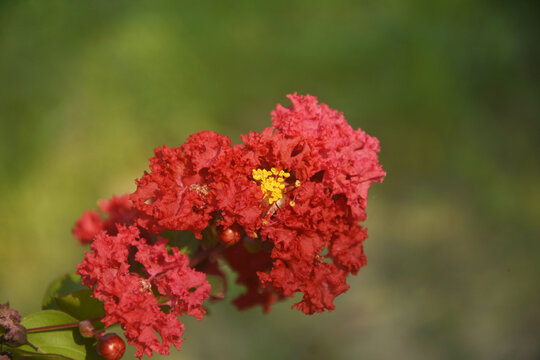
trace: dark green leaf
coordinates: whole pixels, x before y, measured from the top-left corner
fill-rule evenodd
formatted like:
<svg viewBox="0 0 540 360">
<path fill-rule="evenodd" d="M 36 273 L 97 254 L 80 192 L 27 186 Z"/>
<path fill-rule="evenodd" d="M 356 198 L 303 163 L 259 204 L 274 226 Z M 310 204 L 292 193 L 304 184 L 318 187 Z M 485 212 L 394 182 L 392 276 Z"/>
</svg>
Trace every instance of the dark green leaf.
<svg viewBox="0 0 540 360">
<path fill-rule="evenodd" d="M 256 253 L 260 252 L 263 248 L 261 241 L 259 239 L 245 238 L 243 243 L 246 250 L 251 253 Z"/>
<path fill-rule="evenodd" d="M 48 288 L 43 299 L 42 304 L 42 309 L 60 309 L 56 301 L 55 302 L 55 297 L 60 297 L 76 291 L 83 290 L 88 290 L 88 288 L 80 283 L 80 276 L 75 273 L 69 273 L 52 282 Z"/>
<path fill-rule="evenodd" d="M 79 320 L 88 320 L 103 317 L 105 313 L 102 302 L 95 298 L 91 297 L 92 291 L 88 289 L 73 292 L 63 296 L 55 298 L 57 304 L 60 309 Z"/>
<path fill-rule="evenodd" d="M 168 239 L 167 248 L 177 247 L 182 253 L 190 255 L 195 253 L 199 246 L 200 242 L 199 240 L 195 238 L 191 232 L 187 231 L 168 230 L 161 233 L 160 236 Z"/>
<path fill-rule="evenodd" d="M 215 226 L 210 226 L 202 232 L 203 238 L 202 240 L 201 240 L 205 247 L 211 247 L 215 245 L 218 241 L 218 235 Z"/>
</svg>

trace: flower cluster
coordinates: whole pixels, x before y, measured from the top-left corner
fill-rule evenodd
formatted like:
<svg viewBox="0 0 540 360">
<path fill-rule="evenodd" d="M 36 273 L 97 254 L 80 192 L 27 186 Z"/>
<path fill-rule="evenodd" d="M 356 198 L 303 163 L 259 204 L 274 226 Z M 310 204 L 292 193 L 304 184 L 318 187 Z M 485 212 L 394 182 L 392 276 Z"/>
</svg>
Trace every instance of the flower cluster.
<svg viewBox="0 0 540 360">
<path fill-rule="evenodd" d="M 102 320 L 107 327 L 118 322 L 125 331 L 126 340 L 138 348 L 136 356 L 151 355 L 153 351 L 163 354 L 168 354 L 170 345 L 174 345 L 179 349 L 182 343 L 183 325 L 176 317 L 185 314 L 191 315 L 200 320 L 205 313 L 201 303 L 209 297 L 210 286 L 206 279 L 206 275 L 189 267 L 189 257 L 172 247 L 171 254 L 165 246 L 167 239 L 158 237 L 157 241 L 151 246 L 146 239 L 140 237 L 139 231 L 135 226 L 125 227 L 120 225 L 115 237 L 102 232 L 97 235 L 91 245 L 92 252 L 88 254 L 77 269 L 83 280 L 83 284 L 93 289 L 93 293 L 96 298 L 103 301 L 106 315 Z M 162 342 L 156 337 L 156 332 L 160 334 Z M 138 271 L 133 270 L 134 265 L 138 267 Z"/>
<path fill-rule="evenodd" d="M 175 316 L 185 314 L 201 319 L 204 314 L 202 302 L 209 297 L 209 286 L 204 274 L 223 276 L 220 266 L 226 264 L 238 274 L 237 282 L 246 286 L 246 292 L 233 301 L 239 310 L 260 304 L 266 312 L 276 300 L 302 293 L 302 299 L 293 306 L 307 314 L 334 309 L 333 299 L 350 288 L 345 279 L 366 264 L 362 243 L 367 237 L 366 229 L 358 224 L 366 218 L 368 189 L 372 183 L 383 181 L 385 173 L 378 162 L 379 143 L 377 139 L 349 126 L 341 113 L 317 102 L 315 96 L 288 95 L 293 105 L 289 107 L 278 106 L 272 113 L 272 125 L 261 132 L 242 136 L 243 143 L 233 146 L 227 137 L 207 130 L 194 134 L 179 148 L 159 147 L 150 161 L 150 170 L 139 179 L 135 193 L 100 204 L 101 211 L 109 217 L 104 219 L 95 211 L 85 212 L 75 226 L 74 233 L 81 243 L 91 242 L 92 252 L 87 254 L 79 270 L 85 284 L 94 289 L 94 296 L 104 301 L 107 325 L 118 322 L 125 328 L 127 341 L 138 347 L 138 354 L 167 353 L 170 345 L 180 346 L 183 327 Z M 200 243 L 188 256 L 178 250 L 178 245 L 162 236 L 187 230 L 193 233 Z M 157 339 L 155 332 L 160 334 L 162 342 Z"/>
</svg>

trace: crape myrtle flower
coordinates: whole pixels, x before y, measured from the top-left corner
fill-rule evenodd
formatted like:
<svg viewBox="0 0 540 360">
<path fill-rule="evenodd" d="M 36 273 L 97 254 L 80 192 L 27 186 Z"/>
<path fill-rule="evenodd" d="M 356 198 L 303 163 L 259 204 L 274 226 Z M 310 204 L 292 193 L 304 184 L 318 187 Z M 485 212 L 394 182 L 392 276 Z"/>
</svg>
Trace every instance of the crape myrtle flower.
<svg viewBox="0 0 540 360">
<path fill-rule="evenodd" d="M 189 267 L 189 257 L 172 247 L 170 254 L 165 246 L 167 239 L 159 237 L 153 245 L 146 239 L 140 237 L 139 231 L 136 226 L 127 227 L 120 225 L 116 235 L 112 236 L 103 231 L 97 235 L 91 245 L 92 252 L 86 252 L 86 256 L 78 268 L 83 284 L 93 289 L 93 296 L 103 301 L 106 314 L 101 320 L 107 327 L 118 322 L 124 330 L 127 341 L 137 348 L 136 356 L 140 358 L 145 354 L 150 356 L 155 352 L 168 355 L 171 344 L 180 349 L 184 327 L 177 317 L 186 314 L 201 320 L 206 311 L 202 307 L 203 301 L 209 297 L 210 286 L 206 279 L 206 275 Z M 161 342 L 156 334 L 161 336 Z"/>
<path fill-rule="evenodd" d="M 367 237 L 366 230 L 357 224 L 366 218 L 367 194 L 370 184 L 383 180 L 385 174 L 378 162 L 379 142 L 361 130 L 353 130 L 346 122 L 342 114 L 317 101 L 316 97 L 289 95 L 294 106 L 286 108 L 279 105 L 272 113 L 273 125 L 259 133 L 252 132 L 242 137 L 244 144 L 234 146 L 229 155 L 229 166 L 221 165 L 221 176 L 215 179 L 215 187 L 222 187 L 218 201 L 224 225 L 236 222 L 245 228 L 248 235 L 272 243 L 271 257 L 273 261 L 270 271 L 257 271 L 261 287 L 272 287 L 281 295 L 292 296 L 297 292 L 303 293 L 303 299 L 293 306 L 308 314 L 334 309 L 333 301 L 336 296 L 347 290 L 346 277 L 351 273 L 355 274 L 367 262 L 361 244 Z"/>
<path fill-rule="evenodd" d="M 221 229 L 239 224 L 244 229 L 246 237 L 269 243 L 263 251 L 269 252 L 271 266 L 249 271 L 247 266 L 237 266 L 236 270 L 242 272 L 237 281 L 247 286 L 248 292 L 236 304 L 243 308 L 250 304 L 261 303 L 266 310 L 272 301 L 258 295 L 267 292 L 290 297 L 299 291 L 305 295 L 296 306 L 307 314 L 334 309 L 333 298 L 348 289 L 345 278 L 351 273 L 355 274 L 366 262 L 362 244 L 367 237 L 366 231 L 357 222 L 365 220 L 368 190 L 372 182 L 382 181 L 385 174 L 378 162 L 379 143 L 377 139 L 349 126 L 341 113 L 317 102 L 316 97 L 289 95 L 294 106 L 285 108 L 279 105 L 272 113 L 273 125 L 260 133 L 252 132 L 241 137 L 244 143 L 231 147 L 229 138 L 209 131 L 200 132 L 192 136 L 179 148 L 158 148 L 150 162 L 150 171 L 137 181 L 137 190 L 131 197 L 135 207 L 147 216 L 137 223 L 155 233 L 168 229 L 191 230 L 197 235 L 215 219 Z M 256 255 L 247 252 L 242 261 L 235 260 L 231 265 L 249 262 Z M 256 273 L 259 280 L 259 288 L 254 288 L 253 281 Z"/>
<path fill-rule="evenodd" d="M 108 218 L 103 218 L 95 211 L 85 212 L 76 225 L 73 233 L 81 243 L 92 241 L 91 248 L 79 269 L 83 282 L 94 290 L 94 296 L 104 302 L 106 315 L 103 320 L 107 326 L 119 322 L 129 343 L 138 347 L 137 356 L 168 353 L 170 345 L 180 347 L 184 327 L 176 317 L 186 313 L 201 320 L 205 312 L 201 303 L 210 296 L 205 274 L 225 277 L 218 263 L 223 259 L 237 275 L 236 282 L 246 286 L 246 292 L 232 301 L 240 310 L 260 304 L 266 313 L 275 301 L 301 293 L 302 299 L 292 306 L 307 314 L 333 310 L 335 297 L 348 290 L 347 278 L 367 263 L 362 244 L 368 233 L 359 223 L 365 220 L 369 187 L 372 183 L 382 181 L 386 175 L 378 161 L 379 141 L 360 129 L 354 130 L 339 112 L 319 103 L 314 96 L 288 95 L 293 105 L 288 107 L 278 106 L 272 113 L 272 125 L 259 133 L 253 132 L 242 136 L 242 143 L 232 146 L 229 138 L 211 131 L 203 131 L 190 136 L 181 147 L 156 147 L 148 170 L 136 183 L 138 189 L 132 194 L 99 205 Z M 201 241 L 189 258 L 159 235 L 168 230 L 189 230 Z M 156 337 L 155 332 L 160 334 L 162 342 Z"/>
<path fill-rule="evenodd" d="M 206 228 L 215 215 L 216 209 L 216 192 L 212 184 L 213 180 L 211 169 L 220 158 L 226 156 L 227 152 L 230 147 L 230 139 L 222 135 L 209 131 L 203 131 L 190 136 L 182 146 L 177 148 L 170 148 L 166 146 L 155 149 L 155 157 L 150 159 L 150 173 L 145 172 L 142 178 L 136 181 L 137 189 L 130 197 L 136 208 L 142 212 L 145 216 L 138 219 L 138 225 L 149 230 L 154 233 L 159 233 L 165 230 L 188 230 L 193 232 L 198 239 L 202 238 L 201 231 Z"/>
<path fill-rule="evenodd" d="M 121 196 L 114 196 L 108 200 L 100 200 L 98 204 L 102 214 L 95 210 L 89 210 L 84 212 L 76 222 L 72 232 L 74 236 L 78 240 L 80 244 L 89 244 L 99 232 L 104 231 L 111 235 L 116 235 L 117 231 L 117 224 L 131 225 L 140 216 L 137 209 L 133 207 L 132 203 L 129 199 L 129 194 Z"/>
</svg>

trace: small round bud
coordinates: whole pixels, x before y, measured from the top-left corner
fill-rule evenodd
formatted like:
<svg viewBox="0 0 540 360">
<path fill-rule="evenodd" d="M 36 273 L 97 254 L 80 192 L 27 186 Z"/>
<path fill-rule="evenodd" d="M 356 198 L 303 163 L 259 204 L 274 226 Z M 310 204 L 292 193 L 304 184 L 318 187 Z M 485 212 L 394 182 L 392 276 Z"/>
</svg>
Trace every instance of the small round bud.
<svg viewBox="0 0 540 360">
<path fill-rule="evenodd" d="M 79 323 L 79 330 L 82 336 L 87 338 L 92 337 L 95 335 L 94 327 L 93 326 L 91 322 L 87 320 L 85 320 L 80 322 Z"/>
<path fill-rule="evenodd" d="M 97 350 L 98 354 L 107 360 L 117 360 L 121 359 L 125 351 L 125 344 L 122 338 L 120 338 L 117 334 L 113 333 L 109 333 L 102 336 L 98 338 Z"/>
<path fill-rule="evenodd" d="M 242 235 L 242 228 L 236 223 L 234 223 L 234 224 L 227 228 L 219 228 L 218 233 L 219 239 L 224 243 L 228 245 L 232 245 L 236 243 L 241 239 Z"/>
</svg>

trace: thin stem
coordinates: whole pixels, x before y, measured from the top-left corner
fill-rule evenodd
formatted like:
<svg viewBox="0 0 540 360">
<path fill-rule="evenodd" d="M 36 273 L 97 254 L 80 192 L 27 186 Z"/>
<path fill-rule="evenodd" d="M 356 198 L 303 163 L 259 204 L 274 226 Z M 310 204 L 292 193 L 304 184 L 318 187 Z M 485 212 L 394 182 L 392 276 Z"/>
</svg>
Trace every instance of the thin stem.
<svg viewBox="0 0 540 360">
<path fill-rule="evenodd" d="M 76 327 L 78 327 L 80 323 L 80 321 L 78 322 L 65 324 L 53 325 L 41 327 L 27 329 L 27 333 L 32 333 L 45 331 L 61 329 Z M 101 318 L 94 318 L 87 321 L 93 322 L 101 320 Z"/>
<path fill-rule="evenodd" d="M 27 341 L 26 344 L 33 348 L 35 351 L 39 351 L 39 348 L 34 345 L 31 343 Z"/>
</svg>

